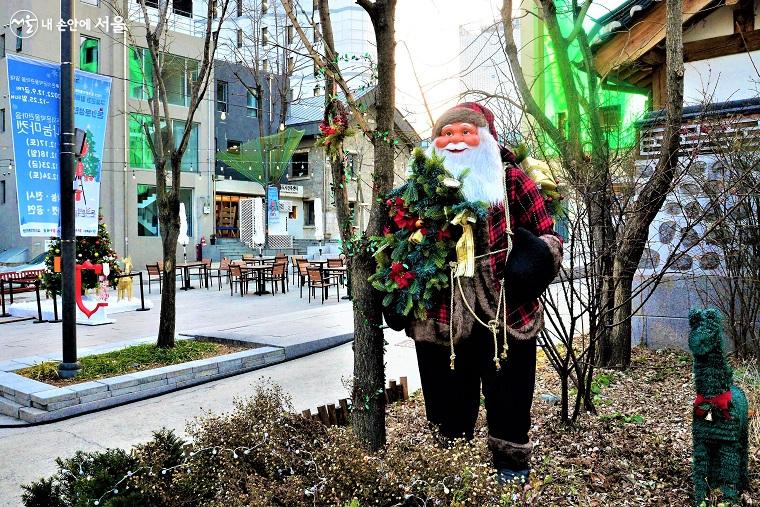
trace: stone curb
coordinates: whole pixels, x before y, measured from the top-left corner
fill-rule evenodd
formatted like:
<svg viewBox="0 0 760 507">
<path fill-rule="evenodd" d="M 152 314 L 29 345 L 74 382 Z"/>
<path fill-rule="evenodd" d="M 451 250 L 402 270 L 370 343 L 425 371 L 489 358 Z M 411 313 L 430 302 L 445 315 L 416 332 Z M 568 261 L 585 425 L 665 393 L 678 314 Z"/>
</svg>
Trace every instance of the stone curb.
<svg viewBox="0 0 760 507">
<path fill-rule="evenodd" d="M 0 371 L 0 413 L 32 423 L 47 422 L 146 398 L 171 391 L 270 366 L 293 358 L 284 347 L 261 346 L 256 348 L 216 357 L 127 374 L 107 379 L 86 382 L 64 388 L 58 388 L 6 371 Z M 18 369 L 18 365 L 28 362 L 29 357 L 22 361 L 7 361 L 0 366 Z M 334 344 L 311 349 L 309 353 L 325 349 Z"/>
</svg>

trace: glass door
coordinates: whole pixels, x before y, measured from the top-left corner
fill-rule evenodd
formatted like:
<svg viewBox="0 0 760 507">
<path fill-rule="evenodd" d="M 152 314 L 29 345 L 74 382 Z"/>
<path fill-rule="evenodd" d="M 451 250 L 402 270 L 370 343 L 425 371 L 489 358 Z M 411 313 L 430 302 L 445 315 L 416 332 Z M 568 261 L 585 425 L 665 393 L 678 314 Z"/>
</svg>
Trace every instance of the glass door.
<svg viewBox="0 0 760 507">
<path fill-rule="evenodd" d="M 239 238 L 239 205 L 240 195 L 216 194 L 216 234 L 218 238 Z"/>
</svg>

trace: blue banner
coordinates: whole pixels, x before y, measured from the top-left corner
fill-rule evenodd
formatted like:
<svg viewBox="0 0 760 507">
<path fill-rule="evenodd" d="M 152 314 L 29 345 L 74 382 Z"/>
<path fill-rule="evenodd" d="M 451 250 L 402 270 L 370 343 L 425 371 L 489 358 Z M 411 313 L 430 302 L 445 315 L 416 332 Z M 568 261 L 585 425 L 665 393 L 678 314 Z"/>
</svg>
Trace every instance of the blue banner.
<svg viewBox="0 0 760 507">
<path fill-rule="evenodd" d="M 269 234 L 274 233 L 273 229 L 274 229 L 279 231 L 280 227 L 279 196 L 278 188 L 275 186 L 268 186 L 267 189 L 268 204 L 267 205 Z"/>
<path fill-rule="evenodd" d="M 7 58 L 11 129 L 13 142 L 20 230 L 22 236 L 60 236 L 60 177 L 59 158 L 60 122 L 60 65 L 8 54 Z M 76 190 L 76 235 L 97 235 L 99 196 L 103 148 L 110 95 L 111 78 L 80 71 L 76 71 L 75 94 L 75 125 L 87 132 L 88 151 L 77 166 L 77 181 L 71 183 Z"/>
<path fill-rule="evenodd" d="M 102 161 L 112 78 L 77 70 L 75 74 L 75 126 L 86 132 L 86 152 L 78 163 L 77 168 L 78 187 L 75 194 L 76 236 L 97 236 L 98 232 L 100 187 L 102 168 Z"/>
</svg>

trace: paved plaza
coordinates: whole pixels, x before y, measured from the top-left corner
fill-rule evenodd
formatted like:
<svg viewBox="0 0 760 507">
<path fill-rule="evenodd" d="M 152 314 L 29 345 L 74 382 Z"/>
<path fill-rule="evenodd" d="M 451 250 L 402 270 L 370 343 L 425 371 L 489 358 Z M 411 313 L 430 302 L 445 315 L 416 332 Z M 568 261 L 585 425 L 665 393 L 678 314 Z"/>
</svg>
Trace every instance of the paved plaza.
<svg viewBox="0 0 760 507">
<path fill-rule="evenodd" d="M 344 382 L 352 375 L 353 361 L 351 342 L 343 345 L 277 365 L 121 406 L 49 424 L 22 428 L 0 428 L 0 453 L 3 463 L 0 473 L 0 506 L 20 506 L 20 485 L 55 471 L 55 457 L 72 455 L 76 450 L 93 450 L 129 446 L 149 439 L 153 431 L 164 426 L 183 434 L 187 421 L 208 411 L 221 412 L 230 411 L 234 398 L 251 395 L 254 384 L 269 378 L 291 395 L 295 411 L 311 408 L 348 396 Z M 299 287 L 292 287 L 288 294 L 231 296 L 227 286 L 220 293 L 215 285 L 212 289 L 197 289 L 186 292 L 177 291 L 177 333 L 196 336 L 235 335 L 255 336 L 268 343 L 279 343 L 284 346 L 327 338 L 353 332 L 352 304 L 345 300 L 328 299 L 324 304 L 299 298 Z M 160 297 L 155 290 L 150 296 L 156 307 L 151 311 L 114 314 L 115 324 L 97 327 L 77 326 L 79 348 L 94 348 L 134 339 L 154 337 L 158 325 Z M 31 320 L 0 324 L 0 361 L 60 352 L 60 324 L 34 324 Z M 413 343 L 402 334 L 387 330 L 386 372 L 388 380 L 408 376 L 410 391 L 420 388 Z M 0 417 L 0 425 L 18 421 Z"/>
</svg>

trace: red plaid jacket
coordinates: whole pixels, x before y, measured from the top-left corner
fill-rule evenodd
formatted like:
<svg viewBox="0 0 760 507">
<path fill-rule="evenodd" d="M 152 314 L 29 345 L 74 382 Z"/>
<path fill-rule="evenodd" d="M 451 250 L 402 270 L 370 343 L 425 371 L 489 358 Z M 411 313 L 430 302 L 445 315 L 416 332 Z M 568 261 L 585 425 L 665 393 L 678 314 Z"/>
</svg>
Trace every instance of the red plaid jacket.
<svg viewBox="0 0 760 507">
<path fill-rule="evenodd" d="M 506 186 L 511 226 L 513 231 L 519 226 L 528 230 L 537 236 L 549 234 L 560 237 L 553 232 L 553 220 L 547 211 L 542 197 L 535 183 L 522 170 L 512 163 L 507 162 L 506 171 Z M 507 248 L 507 230 L 503 203 L 490 207 L 488 211 L 488 246 L 490 253 Z M 531 324 L 540 308 L 539 300 L 534 300 L 515 308 L 507 308 L 507 323 L 511 329 L 525 329 Z M 506 252 L 500 252 L 489 257 L 495 280 L 503 279 L 506 260 Z M 448 301 L 445 301 L 429 312 L 429 317 L 444 324 L 449 324 L 449 314 Z M 495 290 L 501 290 L 498 285 Z"/>
</svg>

